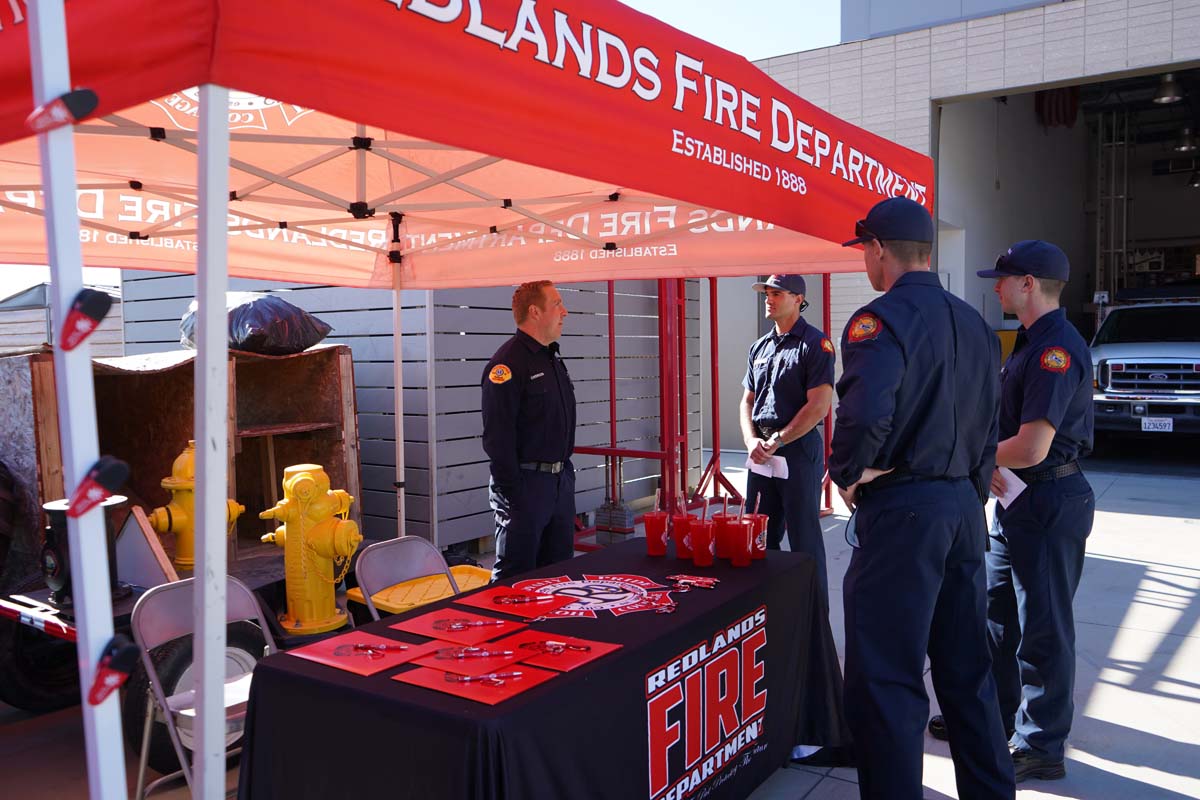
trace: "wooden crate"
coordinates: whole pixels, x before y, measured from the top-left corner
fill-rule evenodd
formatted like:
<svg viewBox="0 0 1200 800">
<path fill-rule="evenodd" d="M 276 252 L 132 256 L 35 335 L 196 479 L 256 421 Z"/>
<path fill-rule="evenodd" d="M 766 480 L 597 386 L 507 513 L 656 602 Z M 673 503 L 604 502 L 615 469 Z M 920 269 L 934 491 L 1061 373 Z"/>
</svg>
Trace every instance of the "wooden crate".
<svg viewBox="0 0 1200 800">
<path fill-rule="evenodd" d="M 296 355 L 276 357 L 230 352 L 228 493 L 247 508 L 238 524 L 235 555 L 247 556 L 273 545 L 261 545 L 258 538 L 276 525 L 256 516 L 280 498 L 283 468 L 300 462 L 324 465 L 334 488 L 343 488 L 358 500 L 362 496 L 352 354 L 345 345 L 321 345 Z M 194 350 L 94 360 L 95 392 L 100 452 L 118 457 L 131 465 L 131 475 L 126 492 L 133 503 L 147 509 L 168 503 L 171 495 L 159 485 L 193 434 Z M 0 384 L 7 386 L 15 423 L 0 426 L 0 457 L 29 488 L 37 505 L 65 496 L 60 447 L 53 358 L 48 349 L 0 358 Z M 360 521 L 359 502 L 351 506 L 351 518 Z M 21 431 L 29 421 L 33 436 Z"/>
</svg>

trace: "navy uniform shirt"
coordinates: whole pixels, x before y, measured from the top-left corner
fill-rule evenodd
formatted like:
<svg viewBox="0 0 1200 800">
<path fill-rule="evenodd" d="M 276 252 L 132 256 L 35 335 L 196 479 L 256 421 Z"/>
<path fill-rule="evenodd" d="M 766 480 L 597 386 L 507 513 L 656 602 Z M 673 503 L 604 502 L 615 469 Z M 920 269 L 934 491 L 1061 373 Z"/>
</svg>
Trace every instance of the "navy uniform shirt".
<svg viewBox="0 0 1200 800">
<path fill-rule="evenodd" d="M 499 348 L 485 368 L 482 378 L 483 447 L 490 460 L 493 482 L 501 488 L 515 487 L 520 481 L 519 464 L 533 462 L 563 462 L 571 456 L 574 446 L 576 407 L 573 386 L 556 342 L 545 347 L 523 331 L 519 331 Z"/>
<path fill-rule="evenodd" d="M 971 478 L 984 497 L 994 469 L 999 393 L 999 341 L 976 310 L 943 289 L 936 274 L 917 270 L 903 274 L 889 291 L 853 315 L 842 337 L 843 374 L 837 385 L 839 398 L 829 471 L 835 483 L 844 488 L 855 484 L 867 467 L 896 470 L 895 478 L 905 474 L 929 478 Z"/>
<path fill-rule="evenodd" d="M 1016 436 L 1022 424 L 1045 419 L 1056 429 L 1047 458 L 1032 469 L 1062 466 L 1091 451 L 1093 440 L 1093 373 L 1090 352 L 1084 339 L 1067 319 L 1064 310 L 1060 308 L 1042 316 L 1027 330 L 1021 327 L 1014 349 L 1001 374 L 1002 389 L 999 424 L 999 440 Z"/>
<path fill-rule="evenodd" d="M 786 426 L 807 402 L 807 391 L 825 384 L 833 386 L 834 372 L 834 347 L 824 333 L 800 318 L 787 333 L 778 334 L 773 330 L 753 343 L 749 352 L 747 372 L 743 381 L 743 387 L 754 394 L 752 419 L 755 424 L 777 429 Z"/>
</svg>

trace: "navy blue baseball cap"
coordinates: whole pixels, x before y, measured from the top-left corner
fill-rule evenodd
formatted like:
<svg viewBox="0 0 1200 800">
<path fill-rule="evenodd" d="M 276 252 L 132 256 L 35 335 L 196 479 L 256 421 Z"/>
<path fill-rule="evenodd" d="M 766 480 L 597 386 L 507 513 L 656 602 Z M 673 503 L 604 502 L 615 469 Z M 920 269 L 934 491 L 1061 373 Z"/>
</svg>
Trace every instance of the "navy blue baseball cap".
<svg viewBox="0 0 1200 800">
<path fill-rule="evenodd" d="M 843 246 L 851 246 L 872 240 L 887 241 L 909 241 L 929 243 L 934 242 L 934 226 L 931 216 L 921 204 L 904 197 L 894 197 L 880 202 L 871 208 L 866 218 L 857 222 L 855 226 L 855 238 L 843 243 Z"/>
<path fill-rule="evenodd" d="M 802 275 L 770 275 L 766 281 L 753 284 L 753 289 L 757 292 L 763 293 L 768 289 L 776 289 L 790 292 L 801 295 L 806 295 L 806 284 Z"/>
<path fill-rule="evenodd" d="M 1025 240 L 1016 243 L 998 258 L 993 269 L 979 270 L 976 275 L 985 278 L 998 278 L 1028 275 L 1035 277 L 1063 281 L 1067 281 L 1069 276 L 1069 261 L 1065 253 L 1056 245 L 1040 240 Z"/>
</svg>

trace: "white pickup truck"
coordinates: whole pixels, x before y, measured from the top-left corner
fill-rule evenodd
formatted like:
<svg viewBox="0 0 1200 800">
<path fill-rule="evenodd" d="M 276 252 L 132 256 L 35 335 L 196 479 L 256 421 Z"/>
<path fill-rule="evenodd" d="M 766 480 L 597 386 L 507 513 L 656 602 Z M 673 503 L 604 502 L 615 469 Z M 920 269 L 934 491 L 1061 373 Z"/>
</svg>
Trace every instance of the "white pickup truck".
<svg viewBox="0 0 1200 800">
<path fill-rule="evenodd" d="M 1157 289 L 1159 295 L 1111 306 L 1091 345 L 1095 380 L 1094 399 L 1096 431 L 1104 431 L 1161 434 L 1200 432 L 1200 297 L 1191 292 L 1188 298 L 1166 297 L 1166 292 Z"/>
</svg>

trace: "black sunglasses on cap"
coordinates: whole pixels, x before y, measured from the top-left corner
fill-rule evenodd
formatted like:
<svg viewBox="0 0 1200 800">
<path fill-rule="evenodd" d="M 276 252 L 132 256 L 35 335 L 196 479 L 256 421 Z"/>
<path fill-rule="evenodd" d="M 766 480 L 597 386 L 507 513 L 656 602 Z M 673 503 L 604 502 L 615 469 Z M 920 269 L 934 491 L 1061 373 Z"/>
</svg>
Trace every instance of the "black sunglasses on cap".
<svg viewBox="0 0 1200 800">
<path fill-rule="evenodd" d="M 877 240 L 880 238 L 870 230 L 866 225 L 864 220 L 858 220 L 855 225 L 855 237 L 858 239 L 870 239 Z"/>
</svg>

